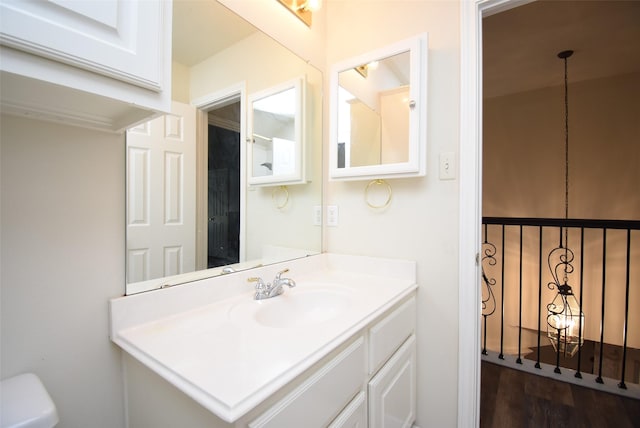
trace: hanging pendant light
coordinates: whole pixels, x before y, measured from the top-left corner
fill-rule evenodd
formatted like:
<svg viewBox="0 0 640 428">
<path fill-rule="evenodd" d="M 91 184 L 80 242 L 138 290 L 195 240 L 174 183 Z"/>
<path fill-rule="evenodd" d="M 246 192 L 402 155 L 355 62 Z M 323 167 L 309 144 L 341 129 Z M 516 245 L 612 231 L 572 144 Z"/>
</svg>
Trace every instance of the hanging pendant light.
<svg viewBox="0 0 640 428">
<path fill-rule="evenodd" d="M 548 283 L 549 289 L 556 289 L 557 293 L 552 302 L 547 305 L 547 311 L 548 337 L 557 355 L 555 372 L 559 373 L 559 359 L 561 354 L 572 358 L 584 342 L 583 332 L 584 326 L 584 315 L 569 283 L 569 276 L 573 271 L 574 252 L 568 247 L 568 227 L 560 229 L 560 244 L 550 252 L 548 258 L 548 265 L 554 281 Z M 559 52 L 558 57 L 564 60 L 565 125 L 565 219 L 568 219 L 569 199 L 569 158 L 568 95 L 567 60 L 574 52 L 570 50 Z"/>
</svg>

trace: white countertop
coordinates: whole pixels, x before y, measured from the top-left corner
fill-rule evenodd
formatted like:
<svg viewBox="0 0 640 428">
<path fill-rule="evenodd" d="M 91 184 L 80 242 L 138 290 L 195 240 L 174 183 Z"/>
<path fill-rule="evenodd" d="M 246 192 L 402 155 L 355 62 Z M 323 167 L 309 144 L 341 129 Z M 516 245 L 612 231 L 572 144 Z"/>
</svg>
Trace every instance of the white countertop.
<svg viewBox="0 0 640 428">
<path fill-rule="evenodd" d="M 111 300 L 112 340 L 134 357 L 222 419 L 228 422 L 234 422 L 376 318 L 415 289 L 415 262 L 323 254 L 303 259 L 161 290 Z M 291 308 L 304 293 L 322 292 L 324 288 L 339 296 L 340 306 L 333 312 L 322 311 L 301 314 L 304 319 L 276 323 L 276 328 L 256 321 L 256 311 L 273 309 L 276 315 Z M 265 281 L 271 281 L 275 272 L 286 267 L 291 270 L 286 276 L 294 279 L 298 285 L 277 297 L 260 301 L 253 300 L 252 286 L 245 281 L 250 276 L 262 276 Z"/>
</svg>

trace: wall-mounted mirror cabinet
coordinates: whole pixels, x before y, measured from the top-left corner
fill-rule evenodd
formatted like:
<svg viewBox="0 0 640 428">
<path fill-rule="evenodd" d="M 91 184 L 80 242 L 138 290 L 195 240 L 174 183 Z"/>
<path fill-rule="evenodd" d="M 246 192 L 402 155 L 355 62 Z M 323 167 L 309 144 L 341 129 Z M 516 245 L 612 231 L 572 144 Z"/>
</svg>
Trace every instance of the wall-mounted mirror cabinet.
<svg viewBox="0 0 640 428">
<path fill-rule="evenodd" d="M 346 180 L 422 176 L 426 174 L 427 57 L 428 37 L 423 34 L 336 64 L 331 68 L 330 147 L 330 178 Z"/>
<path fill-rule="evenodd" d="M 300 184 L 306 182 L 305 172 L 305 163 L 306 143 L 305 132 L 306 98 L 305 77 L 300 77 L 256 93 L 249 95 L 248 145 L 248 155 L 249 169 L 248 184 L 254 186 L 266 186 Z"/>
</svg>

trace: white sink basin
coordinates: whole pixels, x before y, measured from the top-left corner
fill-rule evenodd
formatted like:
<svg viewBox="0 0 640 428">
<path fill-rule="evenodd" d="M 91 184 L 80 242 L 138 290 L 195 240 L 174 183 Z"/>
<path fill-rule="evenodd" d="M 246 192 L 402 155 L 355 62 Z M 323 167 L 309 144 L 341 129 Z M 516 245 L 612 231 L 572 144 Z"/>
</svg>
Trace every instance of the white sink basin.
<svg viewBox="0 0 640 428">
<path fill-rule="evenodd" d="M 264 327 L 279 328 L 295 328 L 324 322 L 334 319 L 347 311 L 351 301 L 353 292 L 347 288 L 335 286 L 304 286 L 287 289 L 283 294 L 269 299 L 244 301 L 233 306 L 229 313 L 231 319 L 238 322 L 244 322 L 251 320 Z"/>
</svg>

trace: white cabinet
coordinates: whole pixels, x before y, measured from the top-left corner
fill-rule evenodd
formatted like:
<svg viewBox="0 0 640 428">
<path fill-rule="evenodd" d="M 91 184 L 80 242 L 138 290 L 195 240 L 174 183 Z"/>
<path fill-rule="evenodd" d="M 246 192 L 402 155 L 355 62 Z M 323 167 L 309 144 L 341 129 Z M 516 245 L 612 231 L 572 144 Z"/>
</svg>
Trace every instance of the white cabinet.
<svg viewBox="0 0 640 428">
<path fill-rule="evenodd" d="M 416 316 L 416 299 L 412 298 L 400 305 L 400 306 L 370 328 L 369 333 L 370 350 L 369 355 L 369 373 L 373 374 L 380 368 L 415 330 Z"/>
<path fill-rule="evenodd" d="M 306 175 L 307 130 L 308 124 L 306 102 L 306 80 L 303 76 L 253 94 L 249 94 L 249 116 L 248 177 L 249 186 L 265 186 L 303 184 L 307 182 Z"/>
<path fill-rule="evenodd" d="M 416 356 L 415 335 L 412 335 L 383 367 L 369 383 L 368 391 L 369 397 L 369 426 L 379 428 L 410 428 L 416 416 Z"/>
<path fill-rule="evenodd" d="M 326 427 L 330 416 L 334 418 L 329 428 L 409 428 L 416 418 L 416 340 L 415 336 L 416 316 L 416 298 L 412 296 L 385 315 L 365 331 L 369 339 L 365 342 L 361 336 L 303 383 L 250 424 L 250 428 L 299 426 L 312 427 Z M 366 391 L 362 390 L 362 384 L 367 384 Z"/>
<path fill-rule="evenodd" d="M 24 115 L 103 130 L 119 131 L 158 112 L 166 112 L 170 109 L 171 23 L 171 1 L 117 0 L 86 2 L 58 0 L 38 1 L 4 0 L 0 5 L 0 37 L 2 108 L 5 113 Z"/>
<path fill-rule="evenodd" d="M 249 428 L 314 427 L 326 427 L 336 416 L 363 387 L 365 374 L 364 364 L 365 360 L 365 351 L 364 340 L 362 336 L 357 339 L 337 356 L 308 378 L 305 382 L 290 393 L 258 418 L 249 424 Z"/>
<path fill-rule="evenodd" d="M 363 391 L 356 396 L 334 421 L 330 424 L 328 428 L 363 428 L 367 427 L 367 400 L 366 393 Z"/>
<path fill-rule="evenodd" d="M 206 426 L 212 428 L 276 428 L 291 427 L 320 428 L 409 428 L 416 418 L 416 297 L 412 294 L 340 344 L 309 369 L 236 421 L 225 422 L 201 406 L 132 358 L 125 358 L 125 369 L 127 373 L 128 423 L 131 428 L 142 427 Z"/>
<path fill-rule="evenodd" d="M 416 341 L 415 337 L 416 315 L 416 299 L 413 297 L 403 303 L 369 329 L 369 372 L 372 377 L 368 385 L 368 426 L 378 428 L 406 428 L 411 426 L 416 416 Z"/>
</svg>

